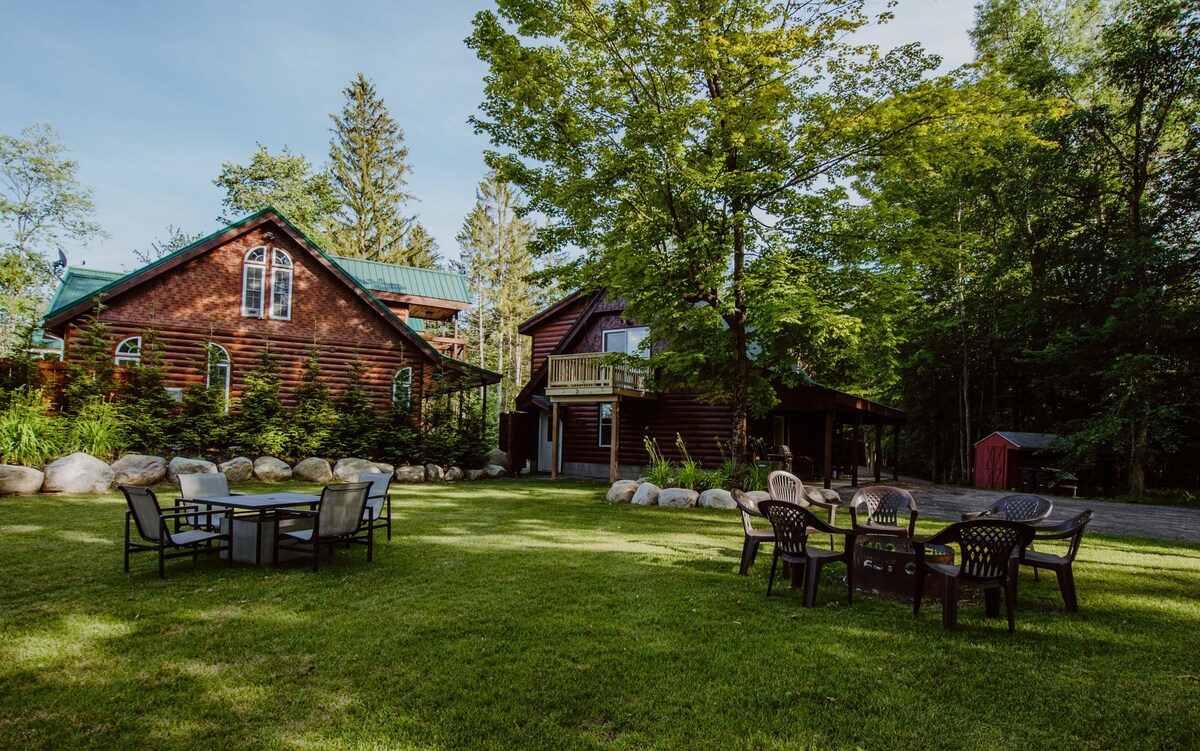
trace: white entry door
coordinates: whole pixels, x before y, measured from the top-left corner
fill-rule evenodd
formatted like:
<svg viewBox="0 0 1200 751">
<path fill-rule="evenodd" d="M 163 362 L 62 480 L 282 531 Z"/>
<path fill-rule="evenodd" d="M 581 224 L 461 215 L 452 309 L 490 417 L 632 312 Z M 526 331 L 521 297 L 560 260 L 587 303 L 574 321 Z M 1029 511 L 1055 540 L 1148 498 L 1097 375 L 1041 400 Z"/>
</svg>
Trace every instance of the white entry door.
<svg viewBox="0 0 1200 751">
<path fill-rule="evenodd" d="M 539 472 L 550 472 L 552 448 L 550 437 L 550 431 L 551 413 L 541 413 L 539 420 L 538 461 L 537 467 Z M 561 473 L 562 461 L 562 426 L 561 421 L 558 427 L 558 438 L 560 450 L 559 454 L 558 469 Z"/>
</svg>

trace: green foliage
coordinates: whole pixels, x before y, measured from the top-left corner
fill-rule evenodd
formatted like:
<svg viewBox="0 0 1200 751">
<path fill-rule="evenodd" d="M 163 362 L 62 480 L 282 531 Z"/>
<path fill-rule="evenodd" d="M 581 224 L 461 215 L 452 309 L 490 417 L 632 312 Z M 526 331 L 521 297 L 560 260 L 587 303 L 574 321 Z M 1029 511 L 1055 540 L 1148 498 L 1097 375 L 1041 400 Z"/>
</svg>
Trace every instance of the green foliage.
<svg viewBox="0 0 1200 751">
<path fill-rule="evenodd" d="M 743 490 L 767 490 L 768 478 L 772 469 L 768 464 L 760 462 L 755 462 L 748 465 L 748 469 L 743 484 Z"/>
<path fill-rule="evenodd" d="M 421 446 L 422 440 L 422 431 L 409 405 L 401 401 L 393 401 L 389 408 L 381 434 L 381 448 L 384 459 L 398 463 L 417 463 L 423 458 Z"/>
<path fill-rule="evenodd" d="M 198 233 L 188 233 L 172 224 L 168 224 L 165 239 L 155 239 L 146 250 L 134 249 L 133 254 L 142 264 L 148 264 L 173 253 L 196 242 L 205 236 Z"/>
<path fill-rule="evenodd" d="M 40 467 L 61 453 L 64 439 L 62 423 L 51 413 L 50 408 L 40 390 L 23 388 L 13 393 L 0 415 L 0 463 Z"/>
<path fill-rule="evenodd" d="M 332 428 L 336 420 L 336 412 L 330 399 L 328 387 L 321 379 L 320 349 L 314 346 L 309 349 L 307 358 L 301 368 L 301 381 L 296 393 L 296 402 L 288 420 L 291 432 L 289 453 L 298 456 L 320 456 L 326 454 L 330 444 Z"/>
<path fill-rule="evenodd" d="M 129 366 L 127 375 L 120 390 L 117 406 L 128 440 L 128 447 L 136 452 L 157 454 L 166 451 L 176 439 L 177 415 L 179 406 L 166 391 L 166 371 L 163 365 L 157 334 L 154 330 L 147 330 L 142 336 L 142 354 L 140 364 Z"/>
<path fill-rule="evenodd" d="M 659 448 L 656 439 L 645 436 L 643 440 L 650 461 L 647 473 L 647 481 L 661 488 L 670 487 L 675 472 L 671 462 L 665 456 Z"/>
<path fill-rule="evenodd" d="M 273 155 L 260 142 L 247 165 L 224 162 L 220 175 L 212 182 L 227 193 L 222 202 L 229 213 L 217 218 L 224 223 L 232 223 L 242 216 L 270 207 L 275 208 L 307 236 L 320 245 L 327 245 L 326 229 L 334 220 L 339 204 L 329 175 L 323 171 L 315 171 L 305 156 L 292 153 L 286 145 L 278 155 Z"/>
<path fill-rule="evenodd" d="M 681 457 L 674 480 L 674 486 L 690 490 L 698 490 L 703 489 L 704 473 L 700 464 L 691 457 L 681 436 L 677 432 L 675 445 Z"/>
<path fill-rule="evenodd" d="M 67 432 L 64 445 L 66 452 L 83 452 L 105 461 L 114 461 L 129 444 L 126 429 L 121 420 L 121 413 L 112 401 L 98 399 L 83 405 L 78 412 L 67 421 Z"/>
<path fill-rule="evenodd" d="M 332 453 L 342 457 L 353 456 L 371 458 L 377 457 L 380 445 L 379 436 L 380 423 L 364 384 L 365 364 L 355 359 L 349 366 L 346 387 L 335 397 L 336 421 L 330 436 Z"/>
<path fill-rule="evenodd" d="M 223 392 L 218 388 L 208 386 L 202 382 L 191 384 L 184 388 L 175 433 L 176 446 L 185 453 L 200 454 L 223 450 L 233 442 L 233 428 L 231 419 L 227 412 Z"/>
<path fill-rule="evenodd" d="M 75 337 L 72 341 L 72 357 L 67 369 L 66 400 L 65 411 L 75 415 L 88 405 L 108 398 L 116 389 L 116 369 L 113 350 L 114 343 L 107 325 L 98 318 L 105 308 L 98 302 L 94 309 L 80 320 Z"/>
<path fill-rule="evenodd" d="M 242 397 L 239 401 L 240 414 L 237 439 L 243 448 L 262 454 L 277 456 L 284 455 L 288 445 L 288 432 L 287 417 L 280 398 L 281 378 L 278 372 L 278 358 L 272 353 L 268 344 L 259 352 L 257 364 L 244 376 Z"/>
</svg>

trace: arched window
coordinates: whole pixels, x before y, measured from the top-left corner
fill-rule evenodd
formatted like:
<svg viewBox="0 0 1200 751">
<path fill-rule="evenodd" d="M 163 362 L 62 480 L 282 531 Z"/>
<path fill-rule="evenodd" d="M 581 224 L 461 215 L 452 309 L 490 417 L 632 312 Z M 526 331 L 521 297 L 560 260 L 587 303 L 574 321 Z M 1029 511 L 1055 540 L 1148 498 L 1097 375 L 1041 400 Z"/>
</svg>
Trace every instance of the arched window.
<svg viewBox="0 0 1200 751">
<path fill-rule="evenodd" d="M 393 379 L 392 394 L 392 399 L 394 403 L 407 407 L 411 405 L 412 379 L 412 367 L 406 367 L 397 371 Z"/>
<path fill-rule="evenodd" d="M 286 252 L 276 248 L 272 254 L 272 295 L 271 318 L 290 320 L 291 314 L 292 284 L 292 260 Z"/>
<path fill-rule="evenodd" d="M 293 262 L 289 254 L 280 249 L 261 246 L 248 250 L 244 258 L 243 271 L 242 315 L 248 317 L 265 318 L 269 310 L 270 318 L 285 320 L 291 319 L 293 280 Z M 270 304 L 268 309 L 267 283 L 270 279 Z"/>
<path fill-rule="evenodd" d="M 264 300 L 267 259 L 265 247 L 256 247 L 247 252 L 244 259 L 243 272 L 243 288 L 242 315 L 247 317 L 262 318 L 264 314 Z"/>
<path fill-rule="evenodd" d="M 118 343 L 115 350 L 114 362 L 117 366 L 128 365 L 138 365 L 141 361 L 141 351 L 142 341 L 140 336 L 127 338 Z"/>
<path fill-rule="evenodd" d="M 228 351 L 220 345 L 209 342 L 206 346 L 207 352 L 206 387 L 220 389 L 223 396 L 224 411 L 228 413 L 229 407 L 230 386 L 231 378 L 231 363 Z"/>
</svg>

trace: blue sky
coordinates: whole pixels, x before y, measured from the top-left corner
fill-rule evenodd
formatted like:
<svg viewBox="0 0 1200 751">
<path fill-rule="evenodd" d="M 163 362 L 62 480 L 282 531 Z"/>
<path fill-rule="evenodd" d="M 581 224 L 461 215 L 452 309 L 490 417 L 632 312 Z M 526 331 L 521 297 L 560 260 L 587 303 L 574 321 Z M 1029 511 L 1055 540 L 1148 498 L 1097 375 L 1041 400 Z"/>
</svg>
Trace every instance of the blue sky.
<svg viewBox="0 0 1200 751">
<path fill-rule="evenodd" d="M 112 238 L 70 252 L 71 262 L 113 271 L 137 266 L 132 252 L 166 236 L 167 224 L 204 235 L 219 228 L 222 192 L 211 184 L 225 161 L 245 162 L 259 141 L 275 153 L 285 145 L 319 165 L 326 159 L 331 113 L 341 109 L 344 88 L 359 71 L 370 77 L 406 136 L 412 170 L 409 188 L 421 201 L 413 207 L 448 257 L 458 257 L 454 237 L 473 204 L 475 187 L 486 169 L 481 155 L 488 143 L 465 122 L 481 102 L 484 67 L 464 44 L 475 12 L 493 4 L 483 0 L 337 2 L 242 0 L 66 2 L 4 2 L 0 32 L 0 133 L 16 134 L 27 125 L 49 121 L 80 165 L 79 180 L 94 190 L 98 220 Z M 945 59 L 945 69 L 971 59 L 967 31 L 974 17 L 971 0 L 901 0 L 895 20 L 872 38 L 887 47 L 916 40 Z M 871 13 L 885 9 L 883 0 L 870 0 Z"/>
</svg>

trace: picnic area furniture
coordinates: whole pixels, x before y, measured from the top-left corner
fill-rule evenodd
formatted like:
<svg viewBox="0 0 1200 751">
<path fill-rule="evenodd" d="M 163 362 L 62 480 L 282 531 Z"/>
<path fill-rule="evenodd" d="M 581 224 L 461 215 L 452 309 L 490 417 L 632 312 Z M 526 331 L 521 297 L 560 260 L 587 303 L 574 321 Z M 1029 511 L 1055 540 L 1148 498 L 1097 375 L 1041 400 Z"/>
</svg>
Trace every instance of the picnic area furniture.
<svg viewBox="0 0 1200 751">
<path fill-rule="evenodd" d="M 1002 497 L 986 509 L 976 512 L 966 512 L 961 515 L 963 521 L 985 517 L 991 517 L 1030 524 L 1034 524 L 1047 518 L 1053 509 L 1053 503 L 1049 500 L 1040 496 L 1025 494 L 1018 494 Z"/>
<path fill-rule="evenodd" d="M 755 528 L 752 523 L 752 518 L 766 519 L 763 515 L 755 509 L 748 496 L 741 489 L 736 489 L 731 492 L 739 511 L 743 523 L 744 535 L 739 575 L 747 575 L 756 558 L 759 546 L 764 542 L 774 543 L 775 535 L 773 528 Z"/>
<path fill-rule="evenodd" d="M 909 603 L 916 595 L 916 578 L 917 554 L 910 538 L 889 534 L 860 534 L 855 541 L 853 562 L 856 590 L 876 595 L 894 596 Z M 954 550 L 947 546 L 926 543 L 926 559 L 931 562 L 949 564 L 954 563 Z M 942 581 L 938 576 L 926 581 L 923 596 L 926 600 L 940 598 L 943 592 Z"/>
<path fill-rule="evenodd" d="M 787 502 L 804 506 L 811 506 L 828 511 L 828 526 L 836 525 L 836 511 L 840 504 L 822 499 L 815 496 L 808 491 L 798 476 L 786 471 L 773 471 L 768 476 L 768 488 L 771 500 Z M 831 534 L 830 541 L 831 548 L 834 543 L 834 538 Z"/>
<path fill-rule="evenodd" d="M 180 494 L 176 502 L 177 506 L 183 503 L 195 504 L 197 499 L 205 496 L 226 497 L 237 494 L 231 494 L 229 490 L 228 477 L 223 473 L 197 473 L 193 474 L 181 474 L 177 477 Z M 226 515 L 222 514 L 203 518 L 214 520 L 219 526 L 220 520 Z M 199 504 L 203 509 L 212 508 L 206 504 Z M 211 531 L 220 531 L 218 527 Z"/>
<path fill-rule="evenodd" d="M 232 535 L 232 546 L 231 555 L 234 561 L 252 563 L 258 565 L 275 562 L 275 550 L 274 541 L 278 531 L 301 528 L 306 525 L 306 521 L 290 517 L 281 520 L 278 511 L 285 509 L 312 507 L 320 501 L 321 496 L 309 494 L 285 492 L 274 493 L 216 496 L 204 496 L 197 499 L 197 503 L 228 509 L 233 513 L 226 522 Z"/>
<path fill-rule="evenodd" d="M 990 517 L 985 517 L 952 524 L 926 540 L 913 539 L 912 544 L 917 551 L 916 588 L 913 601 L 914 617 L 919 615 L 926 577 L 931 575 L 940 578 L 943 586 L 942 604 L 944 629 L 957 629 L 957 618 L 959 591 L 963 583 L 984 589 L 986 614 L 990 617 L 999 617 L 999 592 L 1004 591 L 1010 633 L 1015 630 L 1014 609 L 1016 597 L 1017 569 L 1025 548 L 1033 538 L 1034 528 L 1026 523 Z M 938 563 L 930 556 L 932 545 L 958 544 L 959 564 Z"/>
<path fill-rule="evenodd" d="M 1093 515 L 1092 510 L 1085 510 L 1076 516 L 1054 525 L 1035 528 L 1034 541 L 1067 540 L 1068 544 L 1066 552 L 1060 555 L 1039 550 L 1026 549 L 1020 564 L 1032 567 L 1036 572 L 1040 569 L 1052 570 L 1056 573 L 1066 612 L 1073 613 L 1078 611 L 1078 607 L 1072 565 L 1078 551 L 1082 536 Z"/>
<path fill-rule="evenodd" d="M 122 485 L 118 487 L 126 498 L 128 507 L 125 519 L 124 571 L 129 572 L 130 554 L 140 552 L 158 552 L 158 578 L 165 578 L 165 559 L 190 556 L 195 560 L 201 554 L 217 554 L 230 549 L 231 539 L 229 532 L 212 531 L 211 516 L 226 516 L 229 512 L 206 510 L 194 505 L 180 506 L 166 513 L 162 510 L 153 491 L 147 488 Z M 131 538 L 131 520 L 135 524 L 140 541 Z M 202 520 L 202 527 L 184 528 Z"/>
<path fill-rule="evenodd" d="M 278 566 L 280 550 L 288 550 L 313 556 L 313 572 L 319 571 L 320 547 L 327 544 L 331 555 L 337 543 L 345 543 L 347 547 L 353 543 L 366 544 L 368 562 L 373 560 L 373 531 L 375 527 L 367 518 L 365 513 L 368 494 L 372 483 L 361 482 L 355 483 L 330 484 L 325 487 L 315 509 L 310 510 L 292 509 L 281 509 L 277 513 L 281 523 L 286 519 L 312 519 L 312 527 L 307 529 L 282 529 L 274 536 L 275 561 Z"/>
<path fill-rule="evenodd" d="M 864 534 L 880 534 L 900 536 L 909 539 L 913 537 L 918 511 L 915 500 L 909 492 L 900 488 L 876 485 L 862 488 L 856 491 L 849 504 L 852 526 Z M 903 523 L 907 516 L 907 524 Z"/>
<path fill-rule="evenodd" d="M 387 539 L 391 540 L 392 535 L 391 516 L 391 498 L 389 490 L 393 475 L 389 473 L 383 473 L 364 471 L 359 474 L 359 482 L 366 482 L 371 484 L 367 499 L 366 512 L 370 523 L 377 528 L 386 528 Z"/>
<path fill-rule="evenodd" d="M 803 606 L 807 608 L 814 606 L 819 573 L 824 566 L 836 562 L 846 563 L 847 569 L 848 601 L 853 603 L 854 577 L 852 560 L 856 531 L 847 529 L 839 529 L 817 517 L 809 508 L 788 501 L 762 501 L 758 506 L 759 511 L 771 521 L 775 536 L 775 541 L 771 570 L 768 582 L 767 597 L 771 594 L 777 564 L 781 559 L 792 567 L 791 578 L 794 587 L 803 567 Z M 844 549 L 840 552 L 817 547 L 810 544 L 810 530 L 845 537 Z"/>
</svg>

